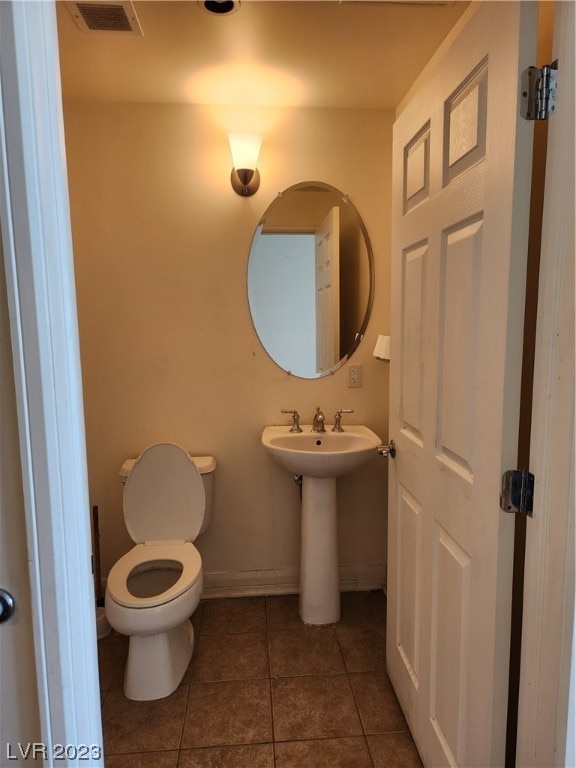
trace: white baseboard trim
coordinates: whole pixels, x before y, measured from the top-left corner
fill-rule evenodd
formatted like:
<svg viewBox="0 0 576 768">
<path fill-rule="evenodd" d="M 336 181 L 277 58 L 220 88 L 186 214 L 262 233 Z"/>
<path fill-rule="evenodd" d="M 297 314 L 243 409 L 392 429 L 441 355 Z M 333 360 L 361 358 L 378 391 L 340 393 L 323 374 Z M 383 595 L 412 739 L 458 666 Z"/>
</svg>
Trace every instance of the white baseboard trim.
<svg viewBox="0 0 576 768">
<path fill-rule="evenodd" d="M 253 596 L 284 594 L 297 594 L 299 590 L 299 573 L 297 569 L 291 568 L 281 569 L 231 572 L 209 572 L 204 574 L 204 587 L 202 595 L 203 599 L 230 597 Z M 385 566 L 380 564 L 375 566 L 346 566 L 340 568 L 340 591 L 366 591 L 385 588 Z"/>
</svg>

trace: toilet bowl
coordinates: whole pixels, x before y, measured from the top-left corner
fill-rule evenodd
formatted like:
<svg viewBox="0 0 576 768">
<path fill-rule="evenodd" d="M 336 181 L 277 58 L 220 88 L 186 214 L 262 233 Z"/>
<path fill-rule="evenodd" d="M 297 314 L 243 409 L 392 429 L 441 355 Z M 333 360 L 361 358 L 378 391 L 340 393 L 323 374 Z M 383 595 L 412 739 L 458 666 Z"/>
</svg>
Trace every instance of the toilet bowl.
<svg viewBox="0 0 576 768">
<path fill-rule="evenodd" d="M 153 700 L 168 696 L 177 688 L 191 659 L 194 643 L 193 627 L 189 619 L 199 603 L 203 585 L 201 556 L 192 542 L 206 527 L 211 509 L 211 476 L 216 464 L 212 457 L 192 457 L 181 447 L 172 443 L 158 443 L 147 448 L 138 459 L 125 461 L 120 472 L 125 479 L 123 506 L 126 527 L 136 545 L 114 565 L 108 576 L 105 601 L 106 616 L 111 628 L 130 637 L 124 680 L 124 691 L 127 698 L 138 700 Z"/>
</svg>

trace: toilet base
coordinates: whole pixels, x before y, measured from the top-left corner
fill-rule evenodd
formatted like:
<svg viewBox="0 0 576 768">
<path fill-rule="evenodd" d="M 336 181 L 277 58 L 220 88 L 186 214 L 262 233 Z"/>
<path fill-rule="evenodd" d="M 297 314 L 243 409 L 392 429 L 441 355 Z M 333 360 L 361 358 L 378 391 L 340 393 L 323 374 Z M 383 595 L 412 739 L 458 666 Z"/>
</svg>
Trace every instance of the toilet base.
<svg viewBox="0 0 576 768">
<path fill-rule="evenodd" d="M 152 635 L 130 635 L 129 649 L 124 678 L 124 693 L 128 699 L 141 701 L 156 700 L 170 695 L 179 685 L 190 662 L 194 645 L 194 631 L 191 621 L 187 620 L 166 632 Z"/>
</svg>

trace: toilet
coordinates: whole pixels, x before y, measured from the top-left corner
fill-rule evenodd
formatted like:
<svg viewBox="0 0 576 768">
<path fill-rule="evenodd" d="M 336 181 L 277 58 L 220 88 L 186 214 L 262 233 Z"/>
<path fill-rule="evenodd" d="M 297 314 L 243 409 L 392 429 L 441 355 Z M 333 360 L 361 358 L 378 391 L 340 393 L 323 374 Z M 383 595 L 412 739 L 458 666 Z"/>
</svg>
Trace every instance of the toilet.
<svg viewBox="0 0 576 768">
<path fill-rule="evenodd" d="M 120 633 L 130 637 L 124 680 L 124 692 L 127 698 L 135 700 L 153 700 L 168 696 L 178 687 L 191 659 L 194 643 L 194 632 L 190 618 L 199 603 L 203 584 L 201 556 L 192 542 L 207 528 L 212 507 L 212 489 L 215 460 L 211 456 L 192 457 L 181 447 L 173 443 L 157 443 L 147 448 L 138 458 L 125 461 L 119 473 L 124 480 L 123 508 L 126 527 L 136 545 L 114 565 L 108 576 L 105 601 L 106 616 L 111 627 Z"/>
</svg>

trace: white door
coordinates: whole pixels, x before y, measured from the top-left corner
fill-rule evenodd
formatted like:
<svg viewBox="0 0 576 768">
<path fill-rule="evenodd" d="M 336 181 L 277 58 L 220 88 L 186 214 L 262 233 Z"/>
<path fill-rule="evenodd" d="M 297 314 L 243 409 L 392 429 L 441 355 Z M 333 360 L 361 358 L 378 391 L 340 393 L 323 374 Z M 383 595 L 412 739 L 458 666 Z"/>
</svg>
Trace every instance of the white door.
<svg viewBox="0 0 576 768">
<path fill-rule="evenodd" d="M 537 20 L 537 3 L 480 3 L 471 9 L 422 75 L 395 124 L 393 174 L 392 340 L 395 345 L 391 375 L 390 436 L 397 442 L 397 457 L 390 462 L 387 662 L 389 674 L 426 766 L 495 766 L 504 765 L 514 519 L 498 508 L 502 471 L 516 466 L 532 135 L 532 125 L 519 118 L 519 71 L 534 62 Z"/>
<path fill-rule="evenodd" d="M 339 209 L 336 205 L 329 212 L 315 232 L 316 284 L 316 367 L 318 373 L 330 370 L 340 359 L 340 348 L 339 251 Z"/>
</svg>

